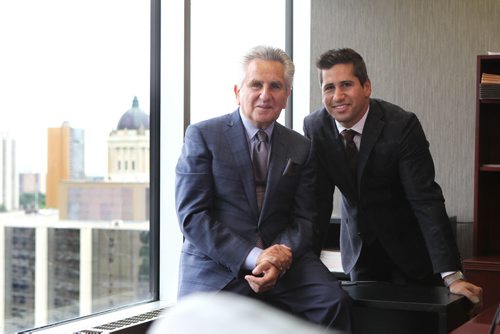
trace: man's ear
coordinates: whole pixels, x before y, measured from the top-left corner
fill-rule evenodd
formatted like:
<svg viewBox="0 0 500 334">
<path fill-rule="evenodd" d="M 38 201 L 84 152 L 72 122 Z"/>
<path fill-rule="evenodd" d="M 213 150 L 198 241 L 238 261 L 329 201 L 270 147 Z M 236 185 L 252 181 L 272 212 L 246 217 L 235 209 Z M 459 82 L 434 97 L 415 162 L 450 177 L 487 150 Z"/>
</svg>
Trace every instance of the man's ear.
<svg viewBox="0 0 500 334">
<path fill-rule="evenodd" d="M 240 89 L 239 89 L 238 85 L 235 84 L 233 89 L 234 91 L 235 97 L 238 105 L 240 104 L 239 97 L 239 93 Z"/>
<path fill-rule="evenodd" d="M 370 79 L 367 79 L 364 84 L 363 87 L 365 94 L 366 97 L 370 97 L 371 93 L 371 84 Z"/>
</svg>

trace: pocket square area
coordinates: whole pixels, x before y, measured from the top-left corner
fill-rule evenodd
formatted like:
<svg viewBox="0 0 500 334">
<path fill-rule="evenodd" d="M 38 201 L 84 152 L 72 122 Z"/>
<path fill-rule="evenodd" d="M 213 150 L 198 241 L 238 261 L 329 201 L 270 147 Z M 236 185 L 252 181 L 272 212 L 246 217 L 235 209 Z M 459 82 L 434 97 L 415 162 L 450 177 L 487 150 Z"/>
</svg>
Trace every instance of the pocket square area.
<svg viewBox="0 0 500 334">
<path fill-rule="evenodd" d="M 298 174 L 300 170 L 301 166 L 300 164 L 290 159 L 288 159 L 286 166 L 282 175 L 285 176 L 294 176 Z"/>
</svg>

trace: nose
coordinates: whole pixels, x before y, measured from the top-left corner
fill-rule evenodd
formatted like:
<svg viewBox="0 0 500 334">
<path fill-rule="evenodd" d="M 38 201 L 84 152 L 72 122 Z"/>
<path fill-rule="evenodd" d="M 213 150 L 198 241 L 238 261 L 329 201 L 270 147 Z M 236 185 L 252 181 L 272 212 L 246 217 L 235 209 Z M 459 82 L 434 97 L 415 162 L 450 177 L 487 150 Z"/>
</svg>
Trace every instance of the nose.
<svg viewBox="0 0 500 334">
<path fill-rule="evenodd" d="M 263 87 L 262 88 L 260 94 L 261 99 L 263 100 L 267 100 L 269 99 L 271 95 L 271 91 L 269 87 L 265 86 Z"/>
<path fill-rule="evenodd" d="M 344 94 L 340 89 L 336 89 L 333 95 L 333 100 L 336 101 L 340 101 L 344 98 Z"/>
</svg>

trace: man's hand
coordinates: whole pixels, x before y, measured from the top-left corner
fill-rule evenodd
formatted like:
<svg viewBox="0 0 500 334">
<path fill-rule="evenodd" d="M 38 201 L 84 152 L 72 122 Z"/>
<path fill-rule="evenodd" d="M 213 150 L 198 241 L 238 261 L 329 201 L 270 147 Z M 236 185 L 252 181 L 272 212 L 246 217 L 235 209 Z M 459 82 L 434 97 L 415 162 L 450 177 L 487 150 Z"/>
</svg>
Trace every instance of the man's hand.
<svg viewBox="0 0 500 334">
<path fill-rule="evenodd" d="M 287 246 L 283 244 L 277 244 L 263 250 L 259 257 L 257 259 L 257 268 L 260 263 L 267 262 L 271 263 L 273 265 L 283 274 L 289 269 L 292 263 L 292 254 L 291 249 Z"/>
<path fill-rule="evenodd" d="M 291 250 L 288 246 L 281 244 L 277 244 L 263 250 L 257 259 L 256 267 L 252 270 L 252 275 L 246 275 L 245 278 L 254 292 L 259 293 L 270 290 L 275 286 L 277 281 L 290 267 L 292 263 L 292 254 Z"/>
<path fill-rule="evenodd" d="M 471 317 L 477 315 L 480 311 L 482 307 L 483 303 L 482 288 L 463 280 L 458 280 L 454 282 L 449 286 L 450 292 L 455 294 L 462 295 L 469 299 L 473 303 L 473 307 L 469 314 Z"/>
<path fill-rule="evenodd" d="M 261 261 L 263 262 L 258 263 L 256 267 L 252 270 L 252 275 L 246 275 L 245 278 L 254 292 L 259 293 L 267 291 L 271 289 L 275 286 L 278 279 L 281 273 L 279 269 L 270 262 L 266 261 Z"/>
</svg>

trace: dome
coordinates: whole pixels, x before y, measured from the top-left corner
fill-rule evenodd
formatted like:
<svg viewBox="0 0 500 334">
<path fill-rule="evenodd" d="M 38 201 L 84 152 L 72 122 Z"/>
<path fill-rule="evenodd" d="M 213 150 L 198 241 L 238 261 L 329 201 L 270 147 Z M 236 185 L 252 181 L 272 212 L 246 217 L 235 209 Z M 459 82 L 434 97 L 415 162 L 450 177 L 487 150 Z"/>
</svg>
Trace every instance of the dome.
<svg viewBox="0 0 500 334">
<path fill-rule="evenodd" d="M 141 127 L 145 129 L 150 129 L 150 120 L 149 115 L 144 112 L 143 110 L 139 108 L 139 103 L 137 97 L 134 97 L 132 105 L 132 108 L 125 112 L 121 117 L 119 121 L 117 126 L 117 130 L 122 130 L 126 129 L 133 130 L 137 130 L 141 128 Z"/>
</svg>

